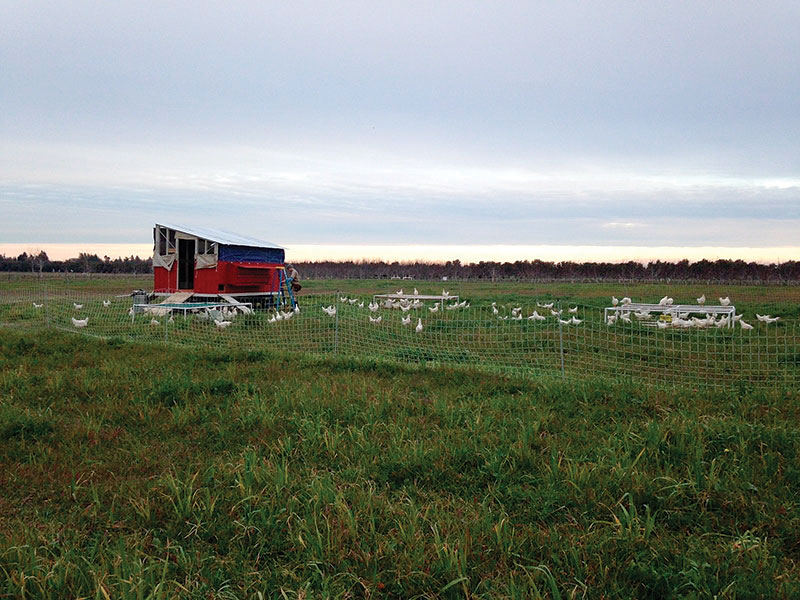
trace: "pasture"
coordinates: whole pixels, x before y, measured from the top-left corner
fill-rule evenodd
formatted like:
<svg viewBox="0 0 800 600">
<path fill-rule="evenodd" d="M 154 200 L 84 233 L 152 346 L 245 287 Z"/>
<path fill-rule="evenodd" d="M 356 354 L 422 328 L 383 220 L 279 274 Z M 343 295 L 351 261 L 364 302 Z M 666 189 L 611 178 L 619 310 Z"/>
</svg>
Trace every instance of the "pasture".
<svg viewBox="0 0 800 600">
<path fill-rule="evenodd" d="M 400 310 L 381 307 L 370 312 L 373 294 L 398 292 L 404 283 L 407 295 L 417 288 L 420 294 L 442 294 L 442 282 L 407 282 L 366 280 L 306 282 L 300 298 L 301 311 L 277 322 L 274 310 L 238 316 L 222 331 L 205 314 L 169 315 L 160 311 L 129 316 L 131 299 L 127 294 L 134 288 L 147 288 L 150 279 L 85 278 L 41 280 L 19 278 L 0 283 L 0 322 L 29 326 L 43 325 L 107 338 L 219 349 L 296 351 L 322 356 L 350 356 L 423 367 L 454 366 L 527 376 L 578 380 L 599 377 L 618 382 L 631 382 L 665 388 L 743 389 L 752 386 L 792 389 L 800 382 L 800 286 L 772 286 L 705 284 L 599 283 L 515 283 L 461 282 L 444 285 L 466 305 L 455 309 L 450 301 L 438 307 L 431 301 Z M 634 301 L 655 302 L 664 295 L 672 296 L 676 303 L 692 303 L 702 294 L 712 303 L 729 296 L 743 320 L 727 328 L 720 321 L 697 328 L 677 328 L 653 315 L 607 323 L 603 311 L 613 297 L 630 296 Z M 757 320 L 757 315 L 779 317 L 773 324 Z M 77 330 L 72 321 L 88 319 L 86 326 Z M 536 321 L 533 310 L 545 318 Z"/>
<path fill-rule="evenodd" d="M 373 293 L 399 292 L 397 281 L 304 282 L 300 312 L 276 323 L 274 311 L 238 316 L 223 331 L 196 316 L 140 314 L 131 320 L 129 291 L 148 285 L 150 278 L 8 279 L 0 280 L 0 535 L 0 596 L 130 598 L 368 598 L 797 597 L 800 548 L 798 389 L 798 288 L 719 285 L 458 283 L 448 286 L 469 308 L 367 309 Z M 757 312 L 781 316 L 779 322 L 743 329 L 663 330 L 637 322 L 609 327 L 601 313 L 611 295 L 656 300 L 666 292 L 680 300 L 729 295 L 747 321 Z M 580 325 L 511 319 L 515 307 L 525 315 L 551 302 Z M 424 293 L 440 293 L 441 283 L 401 282 Z M 425 323 L 420 333 L 400 321 L 408 315 Z M 80 330 L 71 325 L 75 317 L 89 320 Z"/>
<path fill-rule="evenodd" d="M 473 369 L 405 367 L 398 362 L 335 356 L 129 343 L 40 328 L 1 327 L 0 342 L 0 597 L 51 598 L 584 598 L 791 598 L 800 595 L 799 393 L 758 388 L 738 393 L 684 390 L 666 391 L 600 379 L 574 381 L 495 374 Z"/>
</svg>

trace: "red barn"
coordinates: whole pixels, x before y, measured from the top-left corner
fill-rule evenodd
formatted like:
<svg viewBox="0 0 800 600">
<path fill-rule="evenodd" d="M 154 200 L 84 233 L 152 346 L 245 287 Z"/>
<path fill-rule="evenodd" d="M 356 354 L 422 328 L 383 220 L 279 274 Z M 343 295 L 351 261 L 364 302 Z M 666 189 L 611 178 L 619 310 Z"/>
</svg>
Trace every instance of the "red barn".
<svg viewBox="0 0 800 600">
<path fill-rule="evenodd" d="M 284 248 L 268 242 L 213 229 L 192 227 L 184 227 L 168 224 L 156 224 L 154 228 L 154 252 L 153 256 L 154 292 L 159 295 L 168 295 L 178 292 L 189 292 L 198 297 L 217 297 L 223 294 L 238 297 L 274 296 L 281 293 L 281 284 L 285 276 L 284 266 L 285 254 Z"/>
</svg>

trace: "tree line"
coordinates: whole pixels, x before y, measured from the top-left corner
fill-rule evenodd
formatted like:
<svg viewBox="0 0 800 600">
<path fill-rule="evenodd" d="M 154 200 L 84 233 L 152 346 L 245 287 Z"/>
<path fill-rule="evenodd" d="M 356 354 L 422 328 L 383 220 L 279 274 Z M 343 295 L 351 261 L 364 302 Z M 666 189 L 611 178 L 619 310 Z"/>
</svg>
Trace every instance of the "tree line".
<svg viewBox="0 0 800 600">
<path fill-rule="evenodd" d="M 0 254 L 0 271 L 44 273 L 58 272 L 89 273 L 122 273 L 133 274 L 152 273 L 152 258 L 142 259 L 138 256 L 122 257 L 112 259 L 106 255 L 102 259 L 95 254 L 80 253 L 78 257 L 61 260 L 51 260 L 43 250 L 37 253 L 28 254 L 24 252 L 16 257 L 10 257 Z"/>
<path fill-rule="evenodd" d="M 364 260 L 360 261 L 310 261 L 294 263 L 303 279 L 397 279 L 408 278 L 427 280 L 447 278 L 451 280 L 521 281 L 540 280 L 582 280 L 591 281 L 614 280 L 706 280 L 792 282 L 800 282 L 800 261 L 789 261 L 777 264 L 764 264 L 739 260 L 720 259 L 715 261 L 703 260 L 692 262 L 685 260 L 676 262 L 654 261 L 647 263 L 632 261 L 621 263 L 599 262 L 549 262 L 540 260 L 507 262 L 483 261 L 463 265 L 459 259 L 443 263 L 419 261 L 413 262 Z M 95 254 L 80 253 L 78 257 L 59 261 L 49 259 L 45 251 L 35 253 L 24 253 L 15 257 L 0 256 L 0 271 L 44 273 L 56 272 L 91 273 L 152 273 L 152 259 L 135 256 L 111 259 L 108 255 L 101 258 Z"/>
<path fill-rule="evenodd" d="M 342 278 L 371 279 L 413 278 L 422 280 L 441 279 L 446 277 L 450 280 L 524 281 L 539 280 L 580 280 L 593 281 L 626 279 L 633 280 L 708 280 L 792 282 L 800 281 L 800 261 L 790 261 L 777 264 L 764 264 L 739 260 L 720 259 L 715 261 L 703 260 L 692 262 L 685 260 L 676 262 L 658 261 L 643 263 L 632 261 L 621 263 L 599 262 L 549 262 L 540 260 L 507 262 L 483 261 L 476 263 L 462 264 L 458 259 L 444 263 L 424 262 L 341 261 L 315 261 L 294 263 L 302 277 L 314 279 Z"/>
</svg>

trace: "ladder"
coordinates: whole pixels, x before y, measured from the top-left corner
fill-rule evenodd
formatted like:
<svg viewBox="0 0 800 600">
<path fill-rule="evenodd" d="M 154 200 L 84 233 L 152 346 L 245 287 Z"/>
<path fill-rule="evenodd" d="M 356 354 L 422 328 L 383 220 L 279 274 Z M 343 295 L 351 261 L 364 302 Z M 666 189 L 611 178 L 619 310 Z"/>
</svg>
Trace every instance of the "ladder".
<svg viewBox="0 0 800 600">
<path fill-rule="evenodd" d="M 297 301 L 291 288 L 291 282 L 286 275 L 286 271 L 284 266 L 278 266 L 279 284 L 279 290 L 278 307 L 281 308 L 287 303 L 292 310 L 297 306 Z"/>
</svg>

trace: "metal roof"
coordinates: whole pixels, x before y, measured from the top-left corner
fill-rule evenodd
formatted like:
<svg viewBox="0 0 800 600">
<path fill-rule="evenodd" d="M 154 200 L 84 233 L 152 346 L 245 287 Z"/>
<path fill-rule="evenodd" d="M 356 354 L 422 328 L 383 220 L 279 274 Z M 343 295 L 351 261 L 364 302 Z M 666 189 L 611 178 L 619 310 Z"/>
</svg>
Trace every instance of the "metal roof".
<svg viewBox="0 0 800 600">
<path fill-rule="evenodd" d="M 162 222 L 156 224 L 156 226 L 164 227 L 221 244 L 265 248 L 286 249 L 283 247 L 273 243 L 216 229 L 192 226 L 188 227 Z"/>
</svg>

